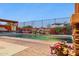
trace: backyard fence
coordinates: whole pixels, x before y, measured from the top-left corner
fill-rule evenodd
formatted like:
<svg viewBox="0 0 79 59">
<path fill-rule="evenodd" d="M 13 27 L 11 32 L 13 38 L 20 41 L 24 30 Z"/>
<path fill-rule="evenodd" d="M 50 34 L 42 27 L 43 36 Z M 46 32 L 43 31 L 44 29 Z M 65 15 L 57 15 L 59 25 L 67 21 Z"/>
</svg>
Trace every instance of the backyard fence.
<svg viewBox="0 0 79 59">
<path fill-rule="evenodd" d="M 65 17 L 61 18 L 49 19 L 36 20 L 34 21 L 20 22 L 19 23 L 19 27 L 24 29 L 23 30 L 25 33 L 27 31 L 31 33 L 36 30 L 36 32 L 42 33 L 41 32 L 44 34 L 46 33 L 55 34 L 71 34 L 70 21 L 70 17 Z"/>
<path fill-rule="evenodd" d="M 63 17 L 61 18 L 49 19 L 36 20 L 32 21 L 23 22 L 19 22 L 19 27 L 30 26 L 32 26 L 34 28 L 39 28 L 43 27 L 44 28 L 48 28 L 52 27 L 52 25 L 56 23 L 65 24 L 69 23 L 70 19 L 70 17 Z"/>
</svg>

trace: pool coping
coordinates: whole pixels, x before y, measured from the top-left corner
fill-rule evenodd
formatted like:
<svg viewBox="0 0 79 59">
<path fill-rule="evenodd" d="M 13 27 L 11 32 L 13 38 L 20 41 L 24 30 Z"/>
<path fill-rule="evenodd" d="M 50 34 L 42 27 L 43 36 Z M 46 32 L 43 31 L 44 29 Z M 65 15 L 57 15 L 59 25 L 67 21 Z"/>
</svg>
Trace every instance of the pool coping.
<svg viewBox="0 0 79 59">
<path fill-rule="evenodd" d="M 56 42 L 45 41 L 41 40 L 36 40 L 25 38 L 19 38 L 6 36 L 0 36 L 0 39 L 6 39 L 19 40 L 26 41 L 35 43 L 46 44 L 50 44 L 48 45 L 53 44 Z"/>
</svg>

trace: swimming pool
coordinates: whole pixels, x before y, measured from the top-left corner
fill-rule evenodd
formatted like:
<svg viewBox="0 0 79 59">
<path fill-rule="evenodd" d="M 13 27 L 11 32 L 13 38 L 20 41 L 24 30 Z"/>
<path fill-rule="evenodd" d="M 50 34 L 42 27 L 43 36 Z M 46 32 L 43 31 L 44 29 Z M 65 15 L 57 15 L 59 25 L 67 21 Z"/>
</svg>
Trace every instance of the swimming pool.
<svg viewBox="0 0 79 59">
<path fill-rule="evenodd" d="M 27 34 L 18 34 L 20 35 L 16 35 L 15 37 L 20 38 L 26 38 L 30 39 L 37 40 L 49 41 L 53 41 L 53 42 L 57 41 L 64 40 L 70 43 L 72 42 L 72 37 L 71 36 L 65 37 L 62 36 L 60 37 L 55 36 L 51 35 L 39 35 Z"/>
</svg>

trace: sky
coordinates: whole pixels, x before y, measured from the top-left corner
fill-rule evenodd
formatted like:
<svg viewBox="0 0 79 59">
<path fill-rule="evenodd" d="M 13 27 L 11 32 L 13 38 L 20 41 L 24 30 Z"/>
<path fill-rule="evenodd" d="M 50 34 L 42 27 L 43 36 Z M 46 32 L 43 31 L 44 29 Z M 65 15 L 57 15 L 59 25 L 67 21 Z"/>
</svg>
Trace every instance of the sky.
<svg viewBox="0 0 79 59">
<path fill-rule="evenodd" d="M 13 4 L 15 3 L 10 3 L 4 4 L 6 3 L 2 4 L 0 2 L 0 18 L 11 20 L 20 21 L 18 22 L 23 22 L 35 20 L 48 19 L 58 18 L 65 17 L 70 17 L 74 12 L 74 4 L 62 3 L 34 3 L 36 4 L 32 3 L 26 3 L 25 4 L 23 3 L 24 4 L 20 3 Z"/>
</svg>

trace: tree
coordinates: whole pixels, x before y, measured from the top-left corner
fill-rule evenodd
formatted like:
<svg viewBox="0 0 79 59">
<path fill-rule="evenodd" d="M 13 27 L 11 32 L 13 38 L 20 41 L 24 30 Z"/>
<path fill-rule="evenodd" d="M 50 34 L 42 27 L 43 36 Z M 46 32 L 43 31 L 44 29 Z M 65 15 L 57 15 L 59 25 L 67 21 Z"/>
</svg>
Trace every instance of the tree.
<svg viewBox="0 0 79 59">
<path fill-rule="evenodd" d="M 61 27 L 56 27 L 55 29 L 57 33 L 60 33 L 61 31 Z"/>
<path fill-rule="evenodd" d="M 33 28 L 33 27 L 29 25 L 27 26 L 23 26 L 23 28 Z"/>
<path fill-rule="evenodd" d="M 67 34 L 71 34 L 71 27 L 69 23 L 65 25 L 67 32 Z"/>
</svg>

